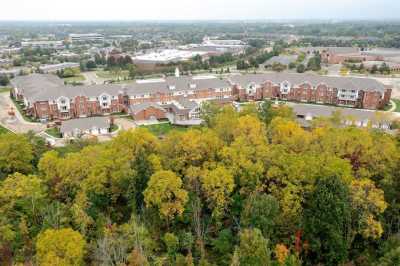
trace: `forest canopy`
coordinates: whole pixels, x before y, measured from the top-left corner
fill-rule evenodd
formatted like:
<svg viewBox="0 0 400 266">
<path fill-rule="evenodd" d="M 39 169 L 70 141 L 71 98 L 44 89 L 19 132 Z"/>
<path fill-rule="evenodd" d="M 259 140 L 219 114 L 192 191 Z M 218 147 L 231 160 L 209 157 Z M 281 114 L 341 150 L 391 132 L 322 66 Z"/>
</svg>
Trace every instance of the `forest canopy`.
<svg viewBox="0 0 400 266">
<path fill-rule="evenodd" d="M 121 132 L 115 139 L 105 143 L 80 143 L 61 149 L 51 149 L 33 135 L 0 134 L 0 265 L 10 265 L 22 263 L 41 265 L 299 265 L 399 265 L 400 255 L 400 197 L 400 153 L 398 137 L 371 128 L 339 127 L 336 117 L 319 120 L 310 130 L 303 129 L 296 121 L 292 111 L 286 106 L 274 107 L 266 103 L 259 108 L 250 104 L 237 113 L 232 107 L 211 106 L 202 114 L 206 125 L 184 131 L 173 131 L 160 139 L 144 128 Z"/>
</svg>

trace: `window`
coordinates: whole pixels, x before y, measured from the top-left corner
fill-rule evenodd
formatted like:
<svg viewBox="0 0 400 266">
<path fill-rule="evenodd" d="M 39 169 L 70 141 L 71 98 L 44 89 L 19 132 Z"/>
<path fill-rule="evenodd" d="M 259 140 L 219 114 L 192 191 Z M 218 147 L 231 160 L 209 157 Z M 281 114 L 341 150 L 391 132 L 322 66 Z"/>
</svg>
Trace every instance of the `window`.
<svg viewBox="0 0 400 266">
<path fill-rule="evenodd" d="M 61 104 L 65 104 L 66 102 L 63 98 L 61 101 Z"/>
<path fill-rule="evenodd" d="M 102 97 L 103 101 L 106 101 L 108 99 L 106 98 L 108 97 L 104 96 Z"/>
</svg>

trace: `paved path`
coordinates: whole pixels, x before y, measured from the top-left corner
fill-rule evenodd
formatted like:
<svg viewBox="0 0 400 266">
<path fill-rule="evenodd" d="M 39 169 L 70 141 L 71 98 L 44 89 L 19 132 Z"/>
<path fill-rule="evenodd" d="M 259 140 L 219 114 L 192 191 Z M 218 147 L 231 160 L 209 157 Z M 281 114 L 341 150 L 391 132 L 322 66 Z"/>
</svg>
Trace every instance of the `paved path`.
<svg viewBox="0 0 400 266">
<path fill-rule="evenodd" d="M 135 128 L 137 127 L 136 123 L 132 120 L 125 118 L 115 118 L 115 119 L 114 123 L 119 126 L 121 130 L 126 130 L 130 129 Z"/>
<path fill-rule="evenodd" d="M 98 77 L 95 71 L 91 71 L 89 72 L 84 72 L 80 73 L 85 77 L 85 84 L 89 85 L 100 84 L 105 84 L 103 83 L 107 80 L 106 79 Z"/>
<path fill-rule="evenodd" d="M 392 100 L 390 100 L 391 106 L 392 107 L 388 110 L 386 111 L 389 112 L 394 112 L 395 111 L 397 107 L 396 103 Z"/>
<path fill-rule="evenodd" d="M 0 124 L 10 130 L 16 133 L 26 133 L 30 131 L 33 131 L 37 133 L 42 131 L 46 129 L 45 125 L 38 123 L 33 123 L 25 121 L 24 119 L 17 109 L 12 101 L 8 92 L 0 93 Z M 10 119 L 8 113 L 13 106 L 16 116 L 14 121 L 9 121 Z"/>
</svg>

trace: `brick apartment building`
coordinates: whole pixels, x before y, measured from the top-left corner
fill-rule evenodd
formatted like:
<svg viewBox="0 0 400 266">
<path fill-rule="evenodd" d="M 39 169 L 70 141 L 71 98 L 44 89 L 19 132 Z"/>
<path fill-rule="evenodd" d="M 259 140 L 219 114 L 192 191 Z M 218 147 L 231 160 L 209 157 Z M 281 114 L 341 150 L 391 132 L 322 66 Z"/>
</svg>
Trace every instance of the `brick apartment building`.
<svg viewBox="0 0 400 266">
<path fill-rule="evenodd" d="M 362 51 L 358 48 L 354 47 L 306 47 L 300 49 L 301 51 L 306 53 L 306 54 L 310 55 L 317 52 L 321 55 L 321 62 L 329 64 L 342 64 L 348 61 L 360 62 L 377 61 L 383 61 L 384 57 L 380 54 L 374 54 L 367 51 Z"/>
<path fill-rule="evenodd" d="M 157 80 L 137 81 L 130 84 L 122 85 L 109 84 L 84 86 L 67 86 L 63 84 L 62 80 L 53 75 L 41 74 L 35 74 L 28 76 L 22 76 L 15 78 L 12 82 L 14 88 L 12 92 L 13 97 L 24 102 L 27 113 L 39 119 L 49 120 L 58 119 L 66 119 L 83 117 L 87 117 L 95 115 L 105 115 L 118 112 L 136 110 L 135 106 L 144 103 L 150 103 L 159 104 L 168 107 L 172 110 L 169 105 L 174 104 L 174 110 L 188 109 L 182 107 L 182 101 L 192 101 L 198 103 L 205 100 L 212 100 L 219 99 L 231 100 L 232 96 L 232 89 L 228 81 L 210 77 L 168 77 L 164 79 Z"/>
<path fill-rule="evenodd" d="M 233 86 L 232 93 L 235 100 L 243 101 L 252 100 L 261 100 L 266 98 L 300 102 L 316 103 L 333 105 L 346 106 L 368 109 L 381 109 L 390 101 L 391 93 L 391 88 L 387 87 L 381 83 L 373 79 L 361 78 L 353 78 L 333 77 L 304 74 L 270 73 L 272 74 L 258 74 L 240 75 L 231 77 L 230 81 Z"/>
<path fill-rule="evenodd" d="M 253 74 L 232 76 L 226 80 L 210 77 L 168 77 L 164 79 L 157 80 L 137 81 L 126 85 L 116 84 L 93 85 L 87 86 L 66 86 L 57 76 L 45 74 L 35 74 L 28 76 L 19 76 L 12 80 L 14 88 L 12 92 L 13 97 L 24 102 L 27 113 L 39 119 L 47 120 L 86 117 L 97 115 L 106 115 L 122 111 L 130 113 L 135 117 L 147 119 L 151 117 L 156 118 L 173 113 L 175 119 L 181 120 L 199 118 L 199 104 L 203 101 L 237 101 L 260 100 L 267 98 L 301 102 L 306 102 L 349 106 L 368 109 L 381 109 L 390 101 L 391 89 L 372 79 L 332 77 L 303 74 L 275 73 L 271 74 Z M 160 108 L 167 110 L 165 114 Z"/>
</svg>

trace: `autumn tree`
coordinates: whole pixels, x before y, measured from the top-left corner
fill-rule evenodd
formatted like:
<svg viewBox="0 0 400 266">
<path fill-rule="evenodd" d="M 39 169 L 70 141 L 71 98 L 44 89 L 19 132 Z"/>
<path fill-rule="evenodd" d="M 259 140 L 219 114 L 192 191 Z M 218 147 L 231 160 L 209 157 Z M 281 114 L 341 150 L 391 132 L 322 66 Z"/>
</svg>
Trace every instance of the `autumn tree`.
<svg viewBox="0 0 400 266">
<path fill-rule="evenodd" d="M 36 243 L 37 259 L 37 263 L 44 266 L 49 265 L 72 266 L 79 265 L 83 265 L 83 261 L 85 253 L 86 243 L 82 236 L 77 232 L 69 228 L 57 230 L 49 229 L 39 234 Z"/>
<path fill-rule="evenodd" d="M 32 164 L 33 156 L 33 148 L 30 142 L 25 136 L 16 134 L 9 133 L 0 135 L 0 178 L 3 178 L 10 174 L 17 172 L 27 174 L 32 172 L 33 168 Z"/>
<path fill-rule="evenodd" d="M 185 205 L 188 199 L 187 191 L 182 188 L 182 180 L 174 172 L 162 170 L 157 172 L 151 176 L 149 181 L 148 186 L 144 192 L 144 196 L 145 202 L 148 207 L 156 207 L 162 217 L 166 219 L 168 223 L 172 219 L 177 215 L 181 215 L 183 213 Z"/>
<path fill-rule="evenodd" d="M 210 207 L 212 210 L 214 218 L 219 218 L 224 212 L 229 202 L 230 195 L 235 187 L 233 176 L 228 170 L 221 166 L 220 166 L 215 169 L 208 171 L 202 176 L 202 187 Z"/>
</svg>

